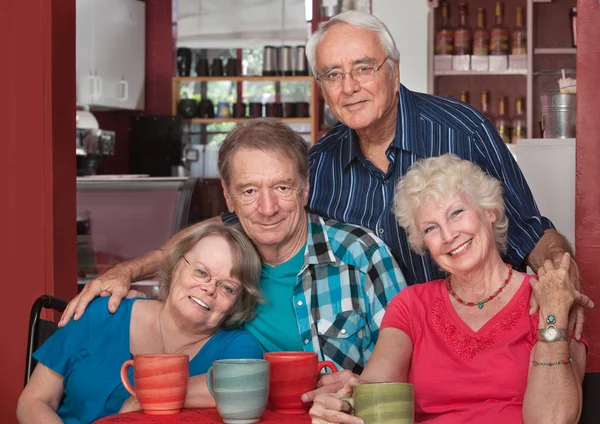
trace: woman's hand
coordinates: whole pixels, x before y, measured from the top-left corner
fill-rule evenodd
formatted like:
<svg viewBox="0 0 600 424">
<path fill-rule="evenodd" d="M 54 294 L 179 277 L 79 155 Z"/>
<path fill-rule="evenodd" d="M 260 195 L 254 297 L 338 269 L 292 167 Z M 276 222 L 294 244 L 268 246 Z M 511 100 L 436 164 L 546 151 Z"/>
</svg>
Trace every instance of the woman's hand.
<svg viewBox="0 0 600 424">
<path fill-rule="evenodd" d="M 321 374 L 317 384 L 317 388 L 309 392 L 303 394 L 301 398 L 302 402 L 308 403 L 313 402 L 317 395 L 328 393 L 335 393 L 343 389 L 346 383 L 352 378 L 358 378 L 358 375 L 348 370 L 343 370 L 333 373 Z"/>
<path fill-rule="evenodd" d="M 562 307 L 570 309 L 574 305 L 580 305 L 584 307 L 592 308 L 594 304 L 588 297 L 574 288 L 569 276 L 569 271 L 571 260 L 569 253 L 565 253 L 560 264 L 557 268 L 549 260 L 545 261 L 544 265 L 538 269 L 538 279 L 532 279 L 531 284 L 536 298 L 541 308 L 551 308 Z"/>
<path fill-rule="evenodd" d="M 351 397 L 353 392 L 353 387 L 359 383 L 358 378 L 352 377 L 346 383 L 337 393 L 333 394 L 328 393 L 320 394 L 316 397 L 309 412 L 312 419 L 312 424 L 332 424 L 336 423 L 351 424 L 363 424 L 362 420 L 350 414 L 352 410 L 351 406 L 340 398 L 345 397 Z"/>
<path fill-rule="evenodd" d="M 131 396 L 125 401 L 119 411 L 119 413 L 122 413 L 134 411 L 141 410 L 141 407 L 139 403 L 135 397 Z"/>
</svg>

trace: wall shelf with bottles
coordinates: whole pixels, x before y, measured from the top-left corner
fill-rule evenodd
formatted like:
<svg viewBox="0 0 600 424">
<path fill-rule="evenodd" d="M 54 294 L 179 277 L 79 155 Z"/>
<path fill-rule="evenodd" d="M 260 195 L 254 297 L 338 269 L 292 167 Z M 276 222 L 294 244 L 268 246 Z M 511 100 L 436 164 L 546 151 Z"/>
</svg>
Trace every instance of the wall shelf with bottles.
<svg viewBox="0 0 600 424">
<path fill-rule="evenodd" d="M 445 0 L 450 8 L 444 21 L 441 7 L 430 13 L 429 36 L 429 75 L 428 88 L 430 93 L 458 98 L 462 90 L 471 94 L 471 104 L 481 110 L 479 94 L 486 90 L 488 100 L 487 111 L 493 122 L 497 121 L 501 100 L 505 98 L 503 108 L 506 112 L 505 121 L 515 116 L 517 99 L 519 98 L 526 117 L 526 131 L 521 138 L 534 138 L 542 136 L 539 123 L 541 119 L 540 94 L 547 91 L 558 90 L 559 69 L 574 69 L 576 59 L 576 50 L 573 46 L 570 11 L 576 0 L 560 2 L 537 2 L 533 0 L 502 0 L 501 17 L 498 24 L 497 0 Z M 456 33 L 461 37 L 464 30 L 471 41 L 471 49 L 465 49 L 459 54 L 475 54 L 474 32 L 483 29 L 483 38 L 494 39 L 500 34 L 503 46 L 503 54 L 524 54 L 517 68 L 499 72 L 474 71 L 472 67 L 466 71 L 434 69 L 437 63 L 445 63 L 436 54 L 456 54 Z M 448 46 L 448 50 L 439 51 L 440 30 L 446 30 L 441 35 L 442 47 Z M 462 63 L 453 55 L 452 68 L 456 68 L 455 63 Z M 513 48 L 516 42 L 521 51 L 516 53 Z M 458 42 L 459 51 L 466 44 Z M 513 75 L 522 75 L 526 78 L 514 78 Z M 488 45 L 491 61 L 491 41 Z M 495 27 L 497 33 L 491 34 Z M 436 46 L 436 34 L 439 41 Z M 483 14 L 483 19 L 477 15 Z"/>
</svg>

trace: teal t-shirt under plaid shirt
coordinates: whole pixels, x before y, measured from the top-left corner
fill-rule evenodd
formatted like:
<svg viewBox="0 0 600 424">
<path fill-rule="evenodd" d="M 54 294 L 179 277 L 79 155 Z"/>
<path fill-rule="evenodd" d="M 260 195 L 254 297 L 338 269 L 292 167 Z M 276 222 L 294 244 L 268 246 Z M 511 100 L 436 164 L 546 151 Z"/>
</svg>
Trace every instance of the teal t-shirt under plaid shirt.
<svg viewBox="0 0 600 424">
<path fill-rule="evenodd" d="M 243 327 L 259 342 L 264 352 L 291 351 L 302 351 L 303 347 L 300 336 L 292 298 L 298 275 L 304 263 L 305 244 L 291 259 L 274 267 L 266 264 L 262 265 L 260 284 L 260 289 L 265 302 L 257 306 L 257 316 Z"/>
</svg>

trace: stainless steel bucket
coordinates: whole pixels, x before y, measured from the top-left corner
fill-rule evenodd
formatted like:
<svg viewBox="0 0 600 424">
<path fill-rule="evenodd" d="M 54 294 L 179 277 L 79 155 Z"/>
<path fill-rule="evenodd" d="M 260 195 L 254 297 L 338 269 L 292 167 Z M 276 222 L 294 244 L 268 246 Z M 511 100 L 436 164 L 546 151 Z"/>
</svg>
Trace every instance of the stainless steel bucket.
<svg viewBox="0 0 600 424">
<path fill-rule="evenodd" d="M 576 94 L 572 93 L 543 93 L 541 97 L 542 126 L 544 138 L 575 138 L 576 134 Z"/>
</svg>

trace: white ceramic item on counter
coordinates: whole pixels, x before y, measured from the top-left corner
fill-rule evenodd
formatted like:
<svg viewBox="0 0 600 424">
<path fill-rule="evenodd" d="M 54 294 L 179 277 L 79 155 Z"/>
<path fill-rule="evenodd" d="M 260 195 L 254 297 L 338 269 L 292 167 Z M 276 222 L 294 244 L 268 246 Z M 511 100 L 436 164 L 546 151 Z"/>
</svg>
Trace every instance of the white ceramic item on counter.
<svg viewBox="0 0 600 424">
<path fill-rule="evenodd" d="M 220 148 L 220 144 L 209 144 L 205 146 L 204 159 L 204 178 L 219 178 L 218 163 L 218 155 Z"/>
</svg>

